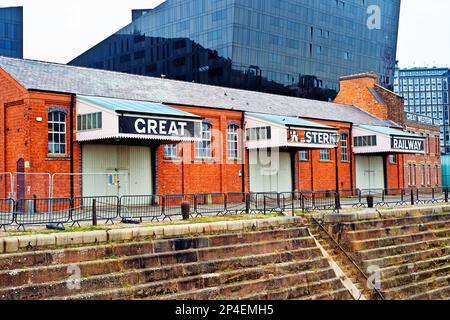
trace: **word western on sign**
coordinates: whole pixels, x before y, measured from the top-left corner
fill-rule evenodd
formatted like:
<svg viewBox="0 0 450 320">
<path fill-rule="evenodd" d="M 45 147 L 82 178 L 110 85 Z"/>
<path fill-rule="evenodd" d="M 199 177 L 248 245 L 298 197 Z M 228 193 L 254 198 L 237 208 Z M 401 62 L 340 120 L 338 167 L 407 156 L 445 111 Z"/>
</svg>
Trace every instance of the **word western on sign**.
<svg viewBox="0 0 450 320">
<path fill-rule="evenodd" d="M 440 120 L 438 119 L 433 118 L 416 114 L 409 113 L 405 113 L 406 117 L 407 120 L 410 121 L 416 122 L 428 125 L 437 126 L 441 125 L 440 124 Z"/>
<path fill-rule="evenodd" d="M 398 137 L 392 137 L 391 140 L 391 148 L 395 150 L 411 151 L 422 152 L 425 150 L 424 147 L 424 140 L 418 139 L 410 139 Z"/>
<path fill-rule="evenodd" d="M 184 120 L 160 119 L 156 118 L 144 118 L 125 116 L 121 116 L 119 119 L 119 132 L 126 134 L 155 135 L 164 136 L 187 137 L 196 137 L 196 122 L 192 121 Z"/>
<path fill-rule="evenodd" d="M 310 144 L 321 144 L 336 145 L 339 141 L 338 135 L 335 133 L 326 132 L 310 131 L 305 131 L 304 140 L 305 143 Z"/>
</svg>

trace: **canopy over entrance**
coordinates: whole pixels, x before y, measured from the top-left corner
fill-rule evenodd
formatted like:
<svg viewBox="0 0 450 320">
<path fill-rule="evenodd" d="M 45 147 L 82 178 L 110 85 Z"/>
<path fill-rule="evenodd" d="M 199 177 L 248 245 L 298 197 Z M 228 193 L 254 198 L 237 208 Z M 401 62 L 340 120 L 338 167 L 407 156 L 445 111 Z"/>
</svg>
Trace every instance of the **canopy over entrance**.
<svg viewBox="0 0 450 320">
<path fill-rule="evenodd" d="M 76 137 L 77 141 L 93 141 L 98 140 L 127 138 L 132 139 L 155 140 L 173 141 L 177 142 L 182 141 L 199 141 L 201 137 L 201 124 L 202 118 L 196 115 L 161 104 L 152 102 L 128 100 L 88 96 L 77 96 L 77 102 L 76 106 L 77 114 L 77 133 Z"/>
</svg>

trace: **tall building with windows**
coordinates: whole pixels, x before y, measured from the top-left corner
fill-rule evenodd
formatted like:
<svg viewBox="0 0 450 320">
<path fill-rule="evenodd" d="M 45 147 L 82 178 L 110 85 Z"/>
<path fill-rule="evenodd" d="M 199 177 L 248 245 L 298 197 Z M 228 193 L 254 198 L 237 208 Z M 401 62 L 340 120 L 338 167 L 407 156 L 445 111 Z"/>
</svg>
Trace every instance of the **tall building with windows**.
<svg viewBox="0 0 450 320">
<path fill-rule="evenodd" d="M 405 98 L 405 111 L 409 117 L 413 117 L 417 115 L 429 118 L 429 122 L 437 123 L 441 125 L 441 142 L 442 152 L 446 154 L 450 153 L 450 131 L 449 122 L 450 68 L 413 68 L 411 69 L 397 69 L 395 73 L 394 86 L 394 91 Z"/>
<path fill-rule="evenodd" d="M 375 71 L 379 76 L 378 82 L 385 87 L 392 87 L 395 66 L 400 0 L 319 0 L 315 1 L 305 0 L 168 0 L 153 9 L 132 11 L 133 22 L 73 60 L 68 64 L 158 77 L 163 76 L 172 79 L 326 100 L 334 98 L 338 89 L 340 76 L 362 72 Z"/>
<path fill-rule="evenodd" d="M 0 7 L 0 55 L 12 57 L 23 58 L 23 7 Z"/>
</svg>

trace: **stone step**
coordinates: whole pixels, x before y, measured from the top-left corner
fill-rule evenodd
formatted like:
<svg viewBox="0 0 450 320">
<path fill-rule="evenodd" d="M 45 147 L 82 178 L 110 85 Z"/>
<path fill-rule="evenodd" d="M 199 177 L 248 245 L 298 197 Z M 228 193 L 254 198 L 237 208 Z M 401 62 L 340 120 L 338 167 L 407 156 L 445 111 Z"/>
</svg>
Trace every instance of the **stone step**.
<svg viewBox="0 0 450 320">
<path fill-rule="evenodd" d="M 450 255 L 446 255 L 426 260 L 422 260 L 414 263 L 410 262 L 406 264 L 391 266 L 386 268 L 380 269 L 381 275 L 383 279 L 387 279 L 402 275 L 408 274 L 444 265 L 450 262 Z"/>
<path fill-rule="evenodd" d="M 412 300 L 450 300 L 450 285 L 446 285 L 446 286 L 441 287 L 425 292 L 427 293 L 422 293 L 411 296 L 407 299 Z"/>
<path fill-rule="evenodd" d="M 450 220 L 446 221 L 433 221 L 428 223 L 422 224 L 402 225 L 383 228 L 379 228 L 364 230 L 350 231 L 343 233 L 343 237 L 344 241 L 349 241 L 366 240 L 393 236 L 397 236 L 417 233 L 427 231 L 427 230 L 444 229 L 450 227 Z"/>
<path fill-rule="evenodd" d="M 323 294 L 313 295 L 308 296 L 295 299 L 296 300 L 335 300 L 339 301 L 348 300 L 354 300 L 352 296 L 349 291 L 345 288 L 330 292 L 328 292 Z"/>
<path fill-rule="evenodd" d="M 164 266 L 202 261 L 230 258 L 235 258 L 241 256 L 249 256 L 266 253 L 281 252 L 292 250 L 299 248 L 313 248 L 315 244 L 313 238 L 300 238 L 296 239 L 280 240 L 272 242 L 262 242 L 258 243 L 200 249 L 181 251 L 173 253 L 165 253 L 149 255 L 142 259 L 138 260 L 141 269 L 146 268 L 160 268 Z M 54 283 L 45 283 L 34 285 L 27 285 L 20 287 L 4 288 L 0 290 L 0 299 L 7 299 L 15 295 L 19 300 L 29 296 L 32 300 L 36 293 L 44 288 L 48 288 L 43 291 L 54 291 L 60 294 L 58 290 L 65 290 L 66 286 L 66 281 L 61 281 Z M 102 275 L 96 277 L 98 283 L 106 276 Z"/>
<path fill-rule="evenodd" d="M 335 291 L 345 289 L 349 293 L 343 286 L 342 282 L 337 278 L 333 278 L 320 281 L 298 285 L 292 287 L 275 289 L 276 290 L 270 290 L 266 292 L 262 292 L 256 293 L 242 297 L 239 297 L 240 300 L 264 301 L 267 300 L 292 300 L 314 296 L 318 296 L 324 293 L 331 294 Z"/>
<path fill-rule="evenodd" d="M 367 249 L 356 252 L 355 256 L 356 256 L 361 260 L 373 260 L 373 259 L 386 257 L 405 254 L 425 250 L 450 246 L 450 240 L 449 236 L 444 238 L 435 239 L 431 240 L 421 241 L 410 243 L 384 247 L 371 249 Z"/>
<path fill-rule="evenodd" d="M 388 299 L 397 300 L 408 299 L 414 296 L 420 295 L 433 290 L 433 289 L 442 287 L 450 285 L 450 275 L 449 274 L 441 276 L 432 278 L 398 287 L 392 288 L 387 290 L 383 290 L 384 295 Z"/>
<path fill-rule="evenodd" d="M 363 261 L 362 265 L 365 270 L 370 266 L 377 266 L 381 268 L 386 268 L 391 266 L 395 266 L 407 263 L 415 263 L 420 261 L 447 255 L 450 254 L 450 247 L 449 246 L 445 247 L 440 247 L 418 251 L 402 254 L 389 256 L 368 260 Z"/>
<path fill-rule="evenodd" d="M 190 263 L 182 264 L 178 264 L 176 260 L 169 259 L 171 253 L 165 254 L 152 254 L 84 262 L 77 264 L 81 274 L 84 278 L 134 269 L 138 269 L 158 267 L 167 272 L 171 272 L 171 276 L 179 274 L 187 275 L 198 270 L 208 273 L 223 269 L 234 269 L 242 267 L 250 267 L 256 265 L 278 263 L 303 259 L 311 259 L 322 256 L 320 250 L 315 247 L 308 247 L 287 252 L 266 253 L 262 254 L 257 253 L 251 256 L 233 257 L 226 259 L 221 259 L 205 261 L 200 260 Z M 0 271 L 0 288 L 5 288 L 13 286 L 22 286 L 28 284 L 35 284 L 58 281 L 67 279 L 71 264 L 59 265 L 13 270 Z"/>
<path fill-rule="evenodd" d="M 434 277 L 449 274 L 450 276 L 450 264 L 445 264 L 441 266 L 431 269 L 424 270 L 420 271 L 391 278 L 385 279 L 381 279 L 381 288 L 384 290 L 400 287 L 412 283 L 419 282 L 425 280 L 430 279 Z"/>
<path fill-rule="evenodd" d="M 435 214 L 415 216 L 405 217 L 400 218 L 380 219 L 361 221 L 357 222 L 343 223 L 341 227 L 344 232 L 349 231 L 368 230 L 373 229 L 393 227 L 398 226 L 405 225 L 420 224 L 439 221 L 450 221 L 450 213 L 446 213 L 444 214 Z"/>
<path fill-rule="evenodd" d="M 298 227 L 293 228 L 270 230 L 242 233 L 235 233 L 197 237 L 189 237 L 183 238 L 113 244 L 83 247 L 27 252 L 12 254 L 6 254 L 0 255 L 0 270 L 22 269 L 20 268 L 60 264 L 67 264 L 98 260 L 112 257 L 133 256 L 151 253 L 171 252 L 189 249 L 212 247 L 222 245 L 240 244 L 263 241 L 278 240 L 302 237 L 309 237 L 308 228 Z"/>
<path fill-rule="evenodd" d="M 450 235 L 450 228 L 446 229 L 430 230 L 423 232 L 411 234 L 381 238 L 366 240 L 356 241 L 352 241 L 351 244 L 352 249 L 356 251 L 375 248 L 392 246 L 410 243 L 414 243 L 420 241 L 449 237 Z"/>
<path fill-rule="evenodd" d="M 230 300 L 252 295 L 256 292 L 260 292 L 273 291 L 279 289 L 293 288 L 294 291 L 297 286 L 304 292 L 307 287 L 318 282 L 325 281 L 331 279 L 337 279 L 334 271 L 330 268 L 310 271 L 267 279 L 261 280 L 238 283 L 226 286 L 210 288 L 177 294 L 168 295 L 157 297 L 158 299 L 165 300 L 221 300 L 225 299 Z M 145 294 L 141 297 L 146 298 Z"/>
</svg>

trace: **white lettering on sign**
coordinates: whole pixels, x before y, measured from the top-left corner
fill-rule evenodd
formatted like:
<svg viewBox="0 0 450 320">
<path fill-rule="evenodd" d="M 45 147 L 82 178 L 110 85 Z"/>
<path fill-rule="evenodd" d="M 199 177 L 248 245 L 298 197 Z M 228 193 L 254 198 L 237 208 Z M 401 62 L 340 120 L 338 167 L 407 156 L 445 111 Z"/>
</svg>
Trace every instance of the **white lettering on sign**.
<svg viewBox="0 0 450 320">
<path fill-rule="evenodd" d="M 337 135 L 333 133 L 324 132 L 310 131 L 306 131 L 305 134 L 305 143 L 310 144 L 326 144 L 328 145 L 337 143 Z"/>
<path fill-rule="evenodd" d="M 119 129 L 120 133 L 141 134 L 155 135 L 168 136 L 177 136 L 182 137 L 194 134 L 195 128 L 194 122 L 188 121 L 173 120 L 153 119 L 142 118 L 126 117 L 125 116 L 120 118 Z"/>
<path fill-rule="evenodd" d="M 391 145 L 392 149 L 397 150 L 412 151 L 423 152 L 424 150 L 424 140 L 399 138 L 393 137 L 391 141 Z"/>
</svg>

